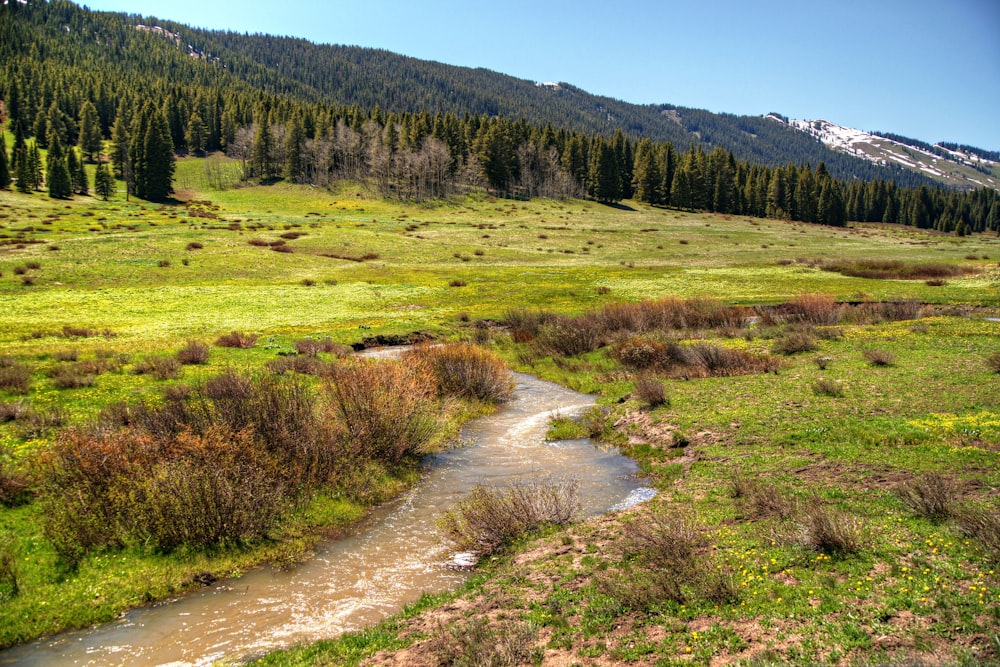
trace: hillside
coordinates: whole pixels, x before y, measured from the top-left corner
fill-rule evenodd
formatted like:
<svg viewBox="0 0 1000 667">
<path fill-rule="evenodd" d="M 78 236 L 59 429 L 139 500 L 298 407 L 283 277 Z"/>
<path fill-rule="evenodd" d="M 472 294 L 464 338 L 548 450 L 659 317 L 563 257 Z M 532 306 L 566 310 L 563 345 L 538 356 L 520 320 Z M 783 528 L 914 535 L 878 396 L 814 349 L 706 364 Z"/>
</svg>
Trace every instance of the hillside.
<svg viewBox="0 0 1000 667">
<path fill-rule="evenodd" d="M 791 120 L 771 114 L 766 117 L 784 126 L 796 129 L 809 136 L 814 137 L 833 150 L 863 159 L 878 165 L 899 165 L 914 172 L 924 174 L 938 182 L 963 188 L 987 187 L 1000 188 L 1000 162 L 995 154 L 970 147 L 951 144 L 932 144 L 889 133 L 870 133 L 842 126 L 823 120 Z"/>
<path fill-rule="evenodd" d="M 105 105 L 97 104 L 103 120 L 111 117 L 125 87 L 154 91 L 177 86 L 201 86 L 229 96 L 245 90 L 259 97 L 348 105 L 394 112 L 445 112 L 525 119 L 528 123 L 610 136 L 619 129 L 632 136 L 673 142 L 680 150 L 694 143 L 731 150 L 738 159 L 769 165 L 825 163 L 832 176 L 846 180 L 888 179 L 906 187 L 931 183 L 928 179 L 890 163 L 878 164 L 833 150 L 815 138 L 762 117 L 722 114 L 671 105 L 636 105 L 592 94 L 567 83 L 544 85 L 494 72 L 420 60 L 377 49 L 314 44 L 300 39 L 197 29 L 167 20 L 122 13 L 95 12 L 71 3 L 58 1 L 4 5 L 0 12 L 0 88 L 6 92 L 15 74 L 33 81 L 21 91 L 27 105 L 38 108 L 69 89 L 68 97 L 77 102 L 86 91 L 98 91 Z"/>
</svg>

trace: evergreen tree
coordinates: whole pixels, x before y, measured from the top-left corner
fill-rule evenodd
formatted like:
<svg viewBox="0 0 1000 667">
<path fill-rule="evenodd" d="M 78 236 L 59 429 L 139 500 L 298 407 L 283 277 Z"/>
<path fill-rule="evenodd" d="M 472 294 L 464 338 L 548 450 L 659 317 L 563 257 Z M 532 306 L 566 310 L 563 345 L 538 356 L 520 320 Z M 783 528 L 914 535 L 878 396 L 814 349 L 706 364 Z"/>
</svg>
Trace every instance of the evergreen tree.
<svg viewBox="0 0 1000 667">
<path fill-rule="evenodd" d="M 652 204 L 658 204 L 662 203 L 661 189 L 662 185 L 662 175 L 659 169 L 659 162 L 657 158 L 656 151 L 649 139 L 644 139 L 639 142 L 635 152 L 635 165 L 633 169 L 633 186 L 635 199 Z"/>
<path fill-rule="evenodd" d="M 622 193 L 620 178 L 620 171 L 614 146 L 598 136 L 591 148 L 591 158 L 588 178 L 590 195 L 600 202 L 613 202 L 621 199 Z"/>
<path fill-rule="evenodd" d="M 95 156 L 99 154 L 103 147 L 103 139 L 97 110 L 92 101 L 88 100 L 83 103 L 79 115 L 80 134 L 78 143 L 83 154 L 90 163 L 94 162 Z"/>
<path fill-rule="evenodd" d="M 125 180 L 128 185 L 131 181 L 128 171 L 130 140 L 126 115 L 124 105 L 119 105 L 112 131 L 111 161 L 114 169 L 114 175 Z"/>
<path fill-rule="evenodd" d="M 73 192 L 80 195 L 87 195 L 89 192 L 89 184 L 82 158 L 78 158 L 74 148 L 70 148 L 67 152 L 67 167 L 70 175 Z"/>
<path fill-rule="evenodd" d="M 97 166 L 94 186 L 95 190 L 95 194 L 105 201 L 108 201 L 114 193 L 115 184 L 114 179 L 106 163 L 100 161 Z"/>
<path fill-rule="evenodd" d="M 11 179 L 4 133 L 0 132 L 0 189 L 5 189 L 11 184 Z"/>
<path fill-rule="evenodd" d="M 207 143 L 208 135 L 206 125 L 201 116 L 194 112 L 189 119 L 185 134 L 186 142 L 189 151 L 195 154 L 201 155 L 205 152 Z"/>
<path fill-rule="evenodd" d="M 26 183 L 34 190 L 40 190 L 43 184 L 43 162 L 37 141 L 32 143 L 30 150 L 28 152 Z"/>
<path fill-rule="evenodd" d="M 274 176 L 272 137 L 267 114 L 263 113 L 261 122 L 257 124 L 257 129 L 254 139 L 251 154 L 251 170 L 253 175 L 262 179 L 268 179 Z"/>
<path fill-rule="evenodd" d="M 305 139 L 304 130 L 298 115 L 294 115 L 286 125 L 284 147 L 285 160 L 283 170 L 285 178 L 294 182 L 299 182 L 304 175 L 304 155 Z"/>
<path fill-rule="evenodd" d="M 49 123 L 45 110 L 39 109 L 35 117 L 32 129 L 32 133 L 39 148 L 44 149 L 48 147 Z"/>
<path fill-rule="evenodd" d="M 72 193 L 72 185 L 65 155 L 58 134 L 53 133 L 47 156 L 47 167 L 46 182 L 49 196 L 53 198 L 67 199 Z"/>
<path fill-rule="evenodd" d="M 985 229 L 988 230 L 996 230 L 999 236 L 1000 234 L 1000 198 L 995 198 L 989 210 L 986 220 Z"/>
<path fill-rule="evenodd" d="M 140 178 L 137 170 L 137 183 L 142 182 L 144 191 L 138 194 L 144 198 L 153 201 L 164 201 L 173 191 L 172 185 L 175 166 L 175 160 L 173 152 L 173 143 L 167 121 L 162 111 L 150 107 L 149 116 L 142 143 L 142 173 Z"/>
</svg>

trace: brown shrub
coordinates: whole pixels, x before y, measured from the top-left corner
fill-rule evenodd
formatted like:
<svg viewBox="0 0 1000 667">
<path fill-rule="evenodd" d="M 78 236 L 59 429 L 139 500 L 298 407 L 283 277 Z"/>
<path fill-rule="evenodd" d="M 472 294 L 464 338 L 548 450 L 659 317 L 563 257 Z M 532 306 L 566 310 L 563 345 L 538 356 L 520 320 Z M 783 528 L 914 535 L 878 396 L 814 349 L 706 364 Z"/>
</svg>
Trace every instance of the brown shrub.
<svg viewBox="0 0 1000 667">
<path fill-rule="evenodd" d="M 293 247 L 286 245 L 271 245 L 270 250 L 281 253 L 287 253 L 289 254 L 294 252 Z"/>
<path fill-rule="evenodd" d="M 188 251 L 201 249 L 204 247 L 202 243 L 198 242 L 191 242 L 186 245 L 186 249 Z"/>
<path fill-rule="evenodd" d="M 636 378 L 635 385 L 635 391 L 638 398 L 651 408 L 669 405 L 670 401 L 663 383 L 660 379 L 651 374 L 641 374 Z"/>
<path fill-rule="evenodd" d="M 839 323 L 843 316 L 843 308 L 837 304 L 834 296 L 826 294 L 802 294 L 787 305 L 787 310 L 793 320 L 818 325 L 831 325 Z"/>
<path fill-rule="evenodd" d="M 591 352 L 601 347 L 604 343 L 602 332 L 595 318 L 588 316 L 575 317 L 555 316 L 550 322 L 541 326 L 536 337 L 535 342 L 541 350 L 548 354 L 566 356 L 575 356 Z"/>
<path fill-rule="evenodd" d="M 822 262 L 819 267 L 823 270 L 837 272 L 845 276 L 880 279 L 927 279 L 960 277 L 966 274 L 978 272 L 975 267 L 965 267 L 951 264 L 931 262 L 914 262 L 910 263 L 898 260 L 859 259 L 857 260 L 831 260 Z"/>
<path fill-rule="evenodd" d="M 862 521 L 826 506 L 817 498 L 813 498 L 804 508 L 797 521 L 801 543 L 811 549 L 830 555 L 842 557 L 862 551 L 869 541 L 869 536 L 866 528 Z"/>
<path fill-rule="evenodd" d="M 334 417 L 344 428 L 350 439 L 344 444 L 357 454 L 392 463 L 397 462 L 407 455 L 418 451 L 431 440 L 438 427 L 433 412 L 435 382 L 426 370 L 408 367 L 398 362 L 357 359 L 330 368 L 325 385 Z"/>
<path fill-rule="evenodd" d="M 612 352 L 613 357 L 627 367 L 639 370 L 666 366 L 669 359 L 668 350 L 666 345 L 654 339 L 640 335 L 635 335 L 615 343 Z"/>
<path fill-rule="evenodd" d="M 134 374 L 138 375 L 149 374 L 159 380 L 175 379 L 179 374 L 182 363 L 174 357 L 147 356 L 135 363 L 132 370 Z"/>
<path fill-rule="evenodd" d="M 919 477 L 914 478 L 897 486 L 893 491 L 903 504 L 915 515 L 938 523 L 950 517 L 955 509 L 955 503 L 959 495 L 958 485 L 951 479 L 938 473 L 928 473 Z"/>
<path fill-rule="evenodd" d="M 5 423 L 19 420 L 25 417 L 29 413 L 30 409 L 29 405 L 24 400 L 20 400 L 15 402 L 4 402 L 0 401 L 0 423 Z"/>
<path fill-rule="evenodd" d="M 986 363 L 987 367 L 994 373 L 1000 373 L 1000 353 L 995 353 L 986 358 Z"/>
<path fill-rule="evenodd" d="M 894 365 L 895 361 L 895 356 L 889 351 L 877 349 L 872 349 L 863 351 L 863 355 L 870 365 L 878 367 L 886 367 Z"/>
<path fill-rule="evenodd" d="M 965 507 L 955 511 L 954 515 L 959 529 L 976 539 L 979 543 L 988 559 L 996 563 L 1000 563 L 1000 508 L 995 507 Z"/>
<path fill-rule="evenodd" d="M 294 355 L 284 356 L 267 363 L 267 368 L 274 373 L 280 375 L 289 372 L 294 372 L 306 375 L 322 376 L 326 371 L 328 366 L 325 362 L 314 356 L 303 355 Z"/>
<path fill-rule="evenodd" d="M 0 389 L 16 394 L 27 394 L 31 385 L 31 368 L 11 357 L 0 357 Z"/>
<path fill-rule="evenodd" d="M 779 338 L 775 339 L 771 349 L 773 353 L 789 356 L 798 353 L 818 350 L 815 340 L 809 333 L 801 331 L 789 331 Z"/>
<path fill-rule="evenodd" d="M 29 501 L 31 494 L 29 476 L 22 471 L 14 469 L 4 458 L 0 458 L 0 505 L 7 507 L 14 507 Z"/>
<path fill-rule="evenodd" d="M 439 393 L 443 395 L 499 403 L 511 400 L 514 385 L 513 378 L 502 360 L 492 352 L 471 344 L 454 343 L 452 344 L 415 347 L 404 355 L 403 360 L 425 365 L 436 380 Z"/>
<path fill-rule="evenodd" d="M 79 355 L 79 351 L 75 349 L 70 349 L 68 350 L 63 350 L 56 352 L 53 356 L 56 360 L 66 362 L 74 362 L 78 360 Z"/>
<path fill-rule="evenodd" d="M 439 520 L 438 526 L 445 539 L 459 549 L 473 552 L 480 556 L 487 556 L 496 553 L 520 537 L 545 525 L 563 525 L 571 521 L 579 511 L 578 486 L 575 481 L 536 480 L 528 482 L 517 482 L 502 487 L 476 486 Z"/>
<path fill-rule="evenodd" d="M 450 281 L 449 286 L 454 287 L 462 287 L 467 286 L 467 282 L 463 280 L 457 279 Z"/>
<path fill-rule="evenodd" d="M 814 383 L 812 387 L 813 392 L 818 396 L 826 396 L 834 398 L 839 398 L 844 396 L 844 386 L 838 381 L 825 378 L 821 378 Z"/>
<path fill-rule="evenodd" d="M 222 335 L 216 340 L 215 344 L 220 347 L 247 349 L 253 348 L 256 344 L 258 338 L 257 334 L 243 332 L 233 331 L 231 333 Z"/>
<path fill-rule="evenodd" d="M 179 363 L 185 365 L 199 365 L 207 363 L 210 355 L 210 346 L 202 341 L 193 340 L 189 340 L 184 347 L 177 352 L 176 358 Z"/>
<path fill-rule="evenodd" d="M 760 519 L 785 519 L 791 517 L 797 510 L 797 504 L 795 500 L 771 481 L 767 481 L 741 474 L 736 474 L 731 480 L 730 494 L 735 499 L 737 507 L 745 518 L 753 520 Z"/>
<path fill-rule="evenodd" d="M 510 619 L 494 620 L 487 618 L 472 618 L 465 622 L 451 625 L 436 632 L 427 645 L 436 660 L 435 664 L 441 667 L 503 667 L 530 664 L 539 652 L 533 645 L 537 640 L 537 630 L 528 623 Z"/>
</svg>

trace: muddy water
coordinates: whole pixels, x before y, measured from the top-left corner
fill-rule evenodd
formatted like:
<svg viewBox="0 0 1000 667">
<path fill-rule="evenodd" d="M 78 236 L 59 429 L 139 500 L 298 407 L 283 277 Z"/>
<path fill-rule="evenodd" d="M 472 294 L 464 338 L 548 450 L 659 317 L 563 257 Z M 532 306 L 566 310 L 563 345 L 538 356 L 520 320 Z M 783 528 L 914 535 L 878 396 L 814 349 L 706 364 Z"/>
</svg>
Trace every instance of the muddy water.
<svg viewBox="0 0 1000 667">
<path fill-rule="evenodd" d="M 436 518 L 474 485 L 553 475 L 577 478 L 585 514 L 595 515 L 651 495 L 637 478 L 634 462 L 611 451 L 601 450 L 588 440 L 545 443 L 543 438 L 551 413 L 571 414 L 590 406 L 591 398 L 526 375 L 517 375 L 516 398 L 494 415 L 471 422 L 463 431 L 464 446 L 429 457 L 424 478 L 412 492 L 376 511 L 353 536 L 324 545 L 310 561 L 283 572 L 264 567 L 237 579 L 164 604 L 132 611 L 119 620 L 89 631 L 69 633 L 0 653 L 0 665 L 205 665 L 224 658 L 238 658 L 301 642 L 317 640 L 371 625 L 427 592 L 438 592 L 457 587 L 469 574 L 447 566 L 453 555 L 442 547 L 435 530 Z"/>
</svg>

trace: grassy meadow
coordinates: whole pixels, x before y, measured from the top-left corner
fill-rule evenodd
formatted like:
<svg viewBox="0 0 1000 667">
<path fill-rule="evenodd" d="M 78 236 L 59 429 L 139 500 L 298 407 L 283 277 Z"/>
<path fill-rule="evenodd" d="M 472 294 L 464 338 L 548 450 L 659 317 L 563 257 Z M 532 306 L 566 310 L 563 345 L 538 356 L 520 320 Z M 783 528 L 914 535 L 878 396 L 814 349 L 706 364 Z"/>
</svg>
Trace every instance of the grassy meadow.
<svg viewBox="0 0 1000 667">
<path fill-rule="evenodd" d="M 0 422 L 0 461 L 7 472 L 35 480 L 38 460 L 66 425 L 82 424 L 113 403 L 142 397 L 155 402 L 177 385 L 196 385 L 229 369 L 254 372 L 295 353 L 296 340 L 327 339 L 344 346 L 420 332 L 439 339 L 474 340 L 506 359 L 511 366 L 598 396 L 599 409 L 581 421 L 555 423 L 552 438 L 590 434 L 618 446 L 637 459 L 661 494 L 640 509 L 523 539 L 455 595 L 430 600 L 370 631 L 264 659 L 268 664 L 498 664 L 499 636 L 518 636 L 526 649 L 503 664 L 870 664 L 908 660 L 976 664 L 1000 660 L 1000 321 L 1000 246 L 997 235 L 958 236 L 872 223 L 845 228 L 579 201 L 510 201 L 477 193 L 443 202 L 412 204 L 375 199 L 362 185 L 329 190 L 286 184 L 214 190 L 207 186 L 205 159 L 178 162 L 176 204 L 77 197 L 69 202 L 0 190 L 0 380 L 15 367 L 23 378 L 0 387 L 4 415 L 30 409 L 36 417 Z M 366 502 L 320 494 L 268 539 L 223 549 L 182 549 L 164 553 L 135 546 L 91 551 L 69 571 L 42 533 L 43 507 L 31 497 L 0 509 L 0 646 L 108 619 L 128 608 L 196 585 L 196 573 L 235 574 L 255 563 L 296 559 L 321 532 L 361 517 Z M 611 307 L 667 298 L 743 313 L 739 322 L 629 329 L 606 324 Z M 874 259 L 897 268 L 950 266 L 947 278 L 871 278 L 840 270 Z M 191 340 L 212 345 L 206 362 L 163 373 L 135 371 L 142 361 L 172 357 Z M 416 468 L 404 464 L 375 481 L 383 498 L 416 481 Z M 67 387 L 58 369 L 88 361 L 105 362 L 85 386 Z M 569 353 L 555 343 L 598 321 L 603 333 L 583 349 Z M 257 334 L 257 345 L 244 350 L 212 344 L 232 331 Z M 820 294 L 818 316 L 777 307 Z M 912 497 L 944 496 L 944 511 L 929 517 Z M 479 656 L 480 663 L 455 662 L 455 655 Z"/>
</svg>

